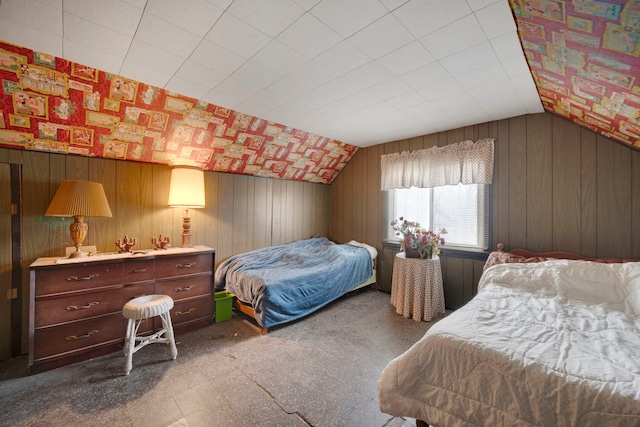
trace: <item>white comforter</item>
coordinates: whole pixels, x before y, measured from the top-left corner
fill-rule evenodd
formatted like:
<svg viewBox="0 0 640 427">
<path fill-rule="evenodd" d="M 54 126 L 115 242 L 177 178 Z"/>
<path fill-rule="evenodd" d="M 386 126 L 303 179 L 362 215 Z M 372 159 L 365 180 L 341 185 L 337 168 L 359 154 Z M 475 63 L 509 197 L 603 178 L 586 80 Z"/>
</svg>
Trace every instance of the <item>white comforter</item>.
<svg viewBox="0 0 640 427">
<path fill-rule="evenodd" d="M 487 269 L 480 281 L 477 295 L 468 304 L 437 323 L 409 350 L 389 363 L 382 374 L 378 386 L 380 408 L 384 413 L 421 419 L 435 426 L 477 425 L 482 426 L 640 426 L 640 263 L 604 264 L 580 261 L 553 260 L 534 264 L 500 264 Z"/>
</svg>

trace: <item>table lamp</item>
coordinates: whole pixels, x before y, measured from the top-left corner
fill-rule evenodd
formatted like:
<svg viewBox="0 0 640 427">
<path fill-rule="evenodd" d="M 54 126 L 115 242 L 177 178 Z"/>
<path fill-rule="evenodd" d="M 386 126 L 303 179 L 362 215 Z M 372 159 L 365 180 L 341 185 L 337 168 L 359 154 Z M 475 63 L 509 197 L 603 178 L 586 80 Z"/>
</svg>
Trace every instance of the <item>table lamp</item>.
<svg viewBox="0 0 640 427">
<path fill-rule="evenodd" d="M 171 175 L 168 204 L 171 207 L 180 207 L 185 208 L 183 220 L 182 247 L 191 247 L 191 227 L 189 213 L 190 208 L 205 208 L 204 174 L 203 170 L 195 167 L 183 166 L 177 166 L 172 169 Z"/>
<path fill-rule="evenodd" d="M 78 180 L 66 180 L 61 183 L 44 215 L 48 216 L 73 217 L 74 221 L 69 228 L 71 237 L 77 250 L 69 255 L 70 258 L 82 257 L 88 254 L 79 250 L 88 232 L 88 224 L 84 222 L 84 217 L 113 217 L 103 188 L 101 183 Z"/>
</svg>

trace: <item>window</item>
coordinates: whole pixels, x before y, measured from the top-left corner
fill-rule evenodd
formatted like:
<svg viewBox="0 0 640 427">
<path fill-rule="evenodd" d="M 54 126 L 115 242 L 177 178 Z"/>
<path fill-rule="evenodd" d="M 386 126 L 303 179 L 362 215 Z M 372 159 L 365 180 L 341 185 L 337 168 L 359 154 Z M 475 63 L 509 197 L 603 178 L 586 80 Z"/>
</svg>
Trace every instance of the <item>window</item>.
<svg viewBox="0 0 640 427">
<path fill-rule="evenodd" d="M 391 201 L 389 205 L 391 218 L 403 217 L 410 220 L 419 222 L 423 228 L 427 228 L 437 233 L 442 228 L 446 228 L 447 232 L 445 238 L 447 247 L 455 247 L 463 249 L 487 249 L 489 234 L 489 203 L 488 184 L 459 184 L 427 188 L 394 189 L 390 191 Z M 388 227 L 389 237 L 394 239 L 392 228 Z"/>
</svg>

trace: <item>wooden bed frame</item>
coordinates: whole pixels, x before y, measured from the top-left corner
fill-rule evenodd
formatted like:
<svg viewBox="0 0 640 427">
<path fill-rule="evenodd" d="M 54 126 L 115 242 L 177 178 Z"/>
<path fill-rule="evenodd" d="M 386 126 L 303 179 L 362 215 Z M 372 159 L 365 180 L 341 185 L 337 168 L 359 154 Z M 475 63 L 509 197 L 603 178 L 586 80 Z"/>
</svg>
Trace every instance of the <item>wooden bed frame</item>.
<svg viewBox="0 0 640 427">
<path fill-rule="evenodd" d="M 597 262 L 608 263 L 633 262 L 638 260 L 622 258 L 594 258 L 584 257 L 573 253 L 557 251 L 553 252 L 541 252 L 541 253 L 529 251 L 524 249 L 514 249 L 507 252 L 512 253 L 512 254 L 529 258 L 553 258 L 557 259 L 580 260 Z M 497 244 L 497 250 L 500 252 L 504 252 L 505 245 L 502 243 Z"/>
<path fill-rule="evenodd" d="M 368 279 L 361 283 L 357 285 L 353 288 L 346 293 L 352 292 L 370 285 L 374 285 L 374 290 L 377 290 L 377 278 L 376 261 L 374 258 L 373 263 L 373 270 L 372 274 Z M 234 305 L 236 309 L 246 315 L 254 319 L 255 321 L 255 312 L 252 306 L 244 303 L 237 298 L 236 297 Z M 261 335 L 265 335 L 268 331 L 268 327 L 261 327 Z"/>
<path fill-rule="evenodd" d="M 612 263 L 633 262 L 638 260 L 631 259 L 609 258 L 590 258 L 567 252 L 558 251 L 550 252 L 534 252 L 524 249 L 514 249 L 507 252 L 511 254 L 527 258 L 552 258 L 556 259 L 579 260 L 606 263 Z M 416 427 L 430 427 L 427 422 L 420 420 L 416 420 Z M 505 252 L 505 245 L 500 242 L 497 246 L 497 252 Z M 531 261 L 534 262 L 541 262 L 539 261 Z"/>
</svg>

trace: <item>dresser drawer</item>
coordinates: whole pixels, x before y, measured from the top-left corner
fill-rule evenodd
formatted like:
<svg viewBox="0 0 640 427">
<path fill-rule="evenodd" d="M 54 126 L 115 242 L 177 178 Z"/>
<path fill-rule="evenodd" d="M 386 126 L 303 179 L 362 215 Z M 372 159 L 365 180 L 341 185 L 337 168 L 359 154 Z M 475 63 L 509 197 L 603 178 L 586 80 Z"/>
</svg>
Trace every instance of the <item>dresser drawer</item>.
<svg viewBox="0 0 640 427">
<path fill-rule="evenodd" d="M 58 266 L 41 270 L 36 270 L 35 275 L 35 296 L 83 290 L 121 283 L 122 279 L 122 262 L 115 263 L 95 264 L 87 265 L 83 264 L 79 265 L 70 264 L 67 266 Z"/>
<path fill-rule="evenodd" d="M 134 298 L 147 295 L 151 295 L 155 293 L 155 286 L 154 282 L 150 281 L 148 282 L 139 283 L 133 284 L 125 285 L 123 291 L 123 298 L 122 305 L 124 306 L 125 303 Z"/>
<path fill-rule="evenodd" d="M 118 287 L 112 289 L 95 292 L 90 292 L 76 293 L 65 297 L 49 298 L 41 298 L 36 300 L 35 321 L 35 327 L 39 327 L 71 321 L 83 318 L 87 318 L 110 313 L 121 312 L 122 306 L 122 288 Z"/>
<path fill-rule="evenodd" d="M 33 354 L 34 360 L 44 359 L 57 355 L 62 355 L 66 356 L 71 352 L 79 351 L 87 348 L 120 339 L 124 341 L 126 321 L 120 313 L 109 315 L 71 323 L 64 325 L 53 327 L 35 329 Z"/>
<path fill-rule="evenodd" d="M 199 274 L 201 275 L 187 276 L 168 280 L 156 281 L 156 293 L 167 295 L 174 299 L 174 301 L 187 298 L 194 297 L 206 294 L 211 294 L 212 290 L 212 274 Z"/>
<path fill-rule="evenodd" d="M 156 257 L 156 271 L 155 275 L 156 279 L 160 278 L 178 276 L 206 272 L 211 272 L 213 269 L 213 257 L 211 253 L 205 253 L 205 254 L 174 256 L 166 257 Z"/>
<path fill-rule="evenodd" d="M 205 318 L 213 318 L 213 295 L 208 295 L 203 297 L 176 302 L 171 312 L 172 323 L 176 325 L 198 319 Z"/>
<path fill-rule="evenodd" d="M 123 277 L 122 279 L 123 283 L 134 283 L 149 280 L 153 280 L 155 275 L 155 263 L 154 259 L 141 259 L 137 260 L 126 260 L 123 264 Z"/>
</svg>

